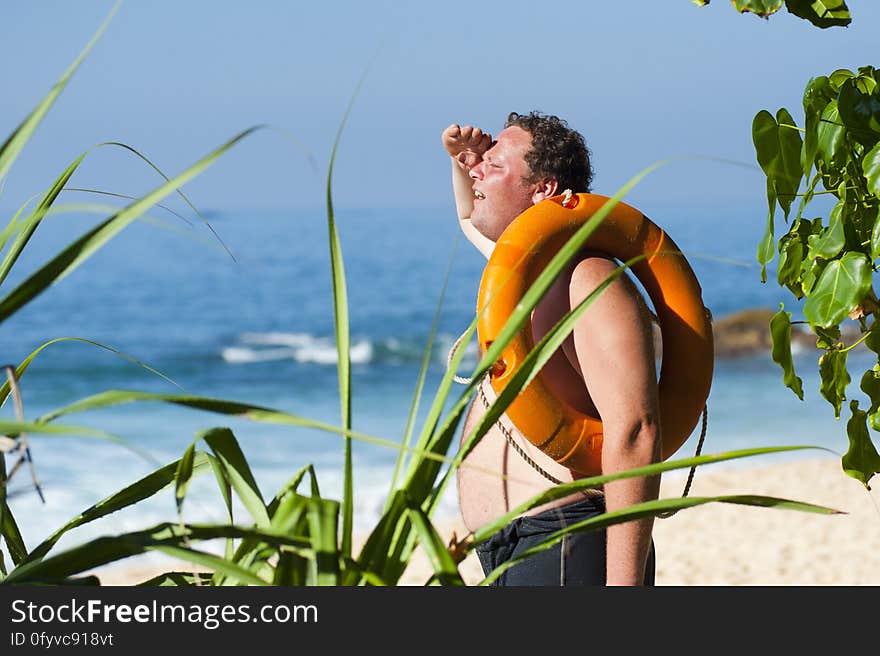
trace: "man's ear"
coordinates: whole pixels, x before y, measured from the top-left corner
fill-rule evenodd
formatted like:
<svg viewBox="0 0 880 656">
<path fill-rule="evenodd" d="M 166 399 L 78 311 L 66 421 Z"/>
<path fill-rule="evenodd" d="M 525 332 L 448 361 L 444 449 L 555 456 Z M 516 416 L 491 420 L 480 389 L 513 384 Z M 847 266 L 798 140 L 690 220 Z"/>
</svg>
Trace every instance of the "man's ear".
<svg viewBox="0 0 880 656">
<path fill-rule="evenodd" d="M 548 178 L 537 184 L 532 196 L 532 203 L 535 204 L 547 198 L 557 195 L 558 191 L 558 181 L 554 178 Z"/>
</svg>

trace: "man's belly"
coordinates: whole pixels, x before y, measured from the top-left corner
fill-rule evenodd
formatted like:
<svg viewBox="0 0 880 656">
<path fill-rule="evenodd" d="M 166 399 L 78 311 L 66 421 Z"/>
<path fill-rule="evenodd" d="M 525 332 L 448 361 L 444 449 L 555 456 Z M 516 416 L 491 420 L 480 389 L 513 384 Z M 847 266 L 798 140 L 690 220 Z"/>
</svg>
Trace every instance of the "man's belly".
<svg viewBox="0 0 880 656">
<path fill-rule="evenodd" d="M 458 485 L 459 501 L 462 518 L 469 530 L 475 530 L 557 484 L 544 476 L 519 453 L 515 450 L 499 426 L 494 424 L 458 469 Z M 512 425 L 505 415 L 500 422 L 523 452 L 548 474 L 561 482 L 569 482 L 575 479 L 571 471 L 552 460 L 524 438 Z M 462 434 L 462 440 L 466 439 L 486 411 L 479 390 L 468 412 Z M 583 496 L 578 492 L 532 509 L 522 514 L 535 514 L 553 507 L 561 506 Z M 492 388 L 484 381 L 482 388 L 489 403 L 496 399 Z"/>
</svg>

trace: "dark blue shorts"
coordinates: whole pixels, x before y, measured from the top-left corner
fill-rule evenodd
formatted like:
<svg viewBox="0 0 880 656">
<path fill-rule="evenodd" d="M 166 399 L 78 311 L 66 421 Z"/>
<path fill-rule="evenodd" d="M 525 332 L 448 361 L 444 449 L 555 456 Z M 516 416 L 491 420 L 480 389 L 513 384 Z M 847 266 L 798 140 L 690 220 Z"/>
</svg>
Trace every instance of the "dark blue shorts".
<svg viewBox="0 0 880 656">
<path fill-rule="evenodd" d="M 499 586 L 571 586 L 606 585 L 606 531 L 602 529 L 569 534 L 553 546 L 520 562 L 504 572 L 492 585 Z M 545 540 L 551 534 L 566 526 L 597 516 L 605 512 L 604 497 L 584 497 L 584 499 L 531 516 L 516 518 L 475 549 L 486 576 L 498 566 Z M 654 545 L 652 541 L 646 565 L 645 585 L 654 585 L 655 571 Z"/>
</svg>

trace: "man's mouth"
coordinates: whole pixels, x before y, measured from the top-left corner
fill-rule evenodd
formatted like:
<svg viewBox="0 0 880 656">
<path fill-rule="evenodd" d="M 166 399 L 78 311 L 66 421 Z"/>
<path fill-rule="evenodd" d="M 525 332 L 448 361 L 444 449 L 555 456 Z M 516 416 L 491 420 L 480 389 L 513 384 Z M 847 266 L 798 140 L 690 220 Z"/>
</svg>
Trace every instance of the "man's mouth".
<svg viewBox="0 0 880 656">
<path fill-rule="evenodd" d="M 475 189 L 474 190 L 474 196 L 476 200 L 484 200 L 486 197 L 483 193 Z"/>
</svg>

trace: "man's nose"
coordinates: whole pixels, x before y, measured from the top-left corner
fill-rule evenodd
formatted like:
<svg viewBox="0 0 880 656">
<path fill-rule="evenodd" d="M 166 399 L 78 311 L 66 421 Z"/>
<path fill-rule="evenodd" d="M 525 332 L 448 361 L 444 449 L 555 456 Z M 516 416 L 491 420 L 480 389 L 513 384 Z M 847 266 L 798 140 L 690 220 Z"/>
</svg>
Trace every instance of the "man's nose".
<svg viewBox="0 0 880 656">
<path fill-rule="evenodd" d="M 482 160 L 469 170 L 469 175 L 473 180 L 483 179 L 483 166 L 484 162 Z"/>
</svg>

